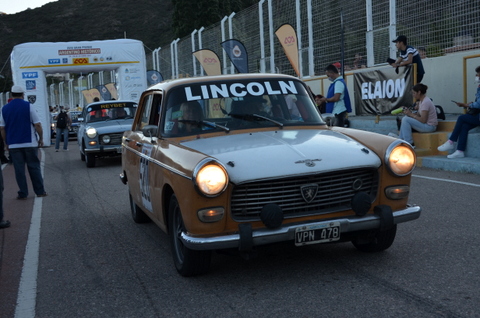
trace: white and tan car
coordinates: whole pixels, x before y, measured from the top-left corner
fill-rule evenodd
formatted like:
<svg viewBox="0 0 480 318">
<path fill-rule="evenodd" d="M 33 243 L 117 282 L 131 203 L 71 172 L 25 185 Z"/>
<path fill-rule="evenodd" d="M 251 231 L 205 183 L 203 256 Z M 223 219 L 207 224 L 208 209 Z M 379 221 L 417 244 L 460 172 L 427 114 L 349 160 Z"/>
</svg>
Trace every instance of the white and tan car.
<svg viewBox="0 0 480 318">
<path fill-rule="evenodd" d="M 128 185 L 133 220 L 140 223 L 151 220 L 169 234 L 175 266 L 181 275 L 188 276 L 205 273 L 209 269 L 211 251 L 234 248 L 246 253 L 250 252 L 255 246 L 284 241 L 289 241 L 298 246 L 325 242 L 350 241 L 361 251 L 378 252 L 390 247 L 396 235 L 397 224 L 417 219 L 422 211 L 420 207 L 408 204 L 411 174 L 415 166 L 416 156 L 411 146 L 403 141 L 374 133 L 339 127 L 328 128 L 319 114 L 303 82 L 293 77 L 273 74 L 244 74 L 223 76 L 179 79 L 160 83 L 143 92 L 132 128 L 124 133 L 122 144 L 122 181 Z"/>
</svg>

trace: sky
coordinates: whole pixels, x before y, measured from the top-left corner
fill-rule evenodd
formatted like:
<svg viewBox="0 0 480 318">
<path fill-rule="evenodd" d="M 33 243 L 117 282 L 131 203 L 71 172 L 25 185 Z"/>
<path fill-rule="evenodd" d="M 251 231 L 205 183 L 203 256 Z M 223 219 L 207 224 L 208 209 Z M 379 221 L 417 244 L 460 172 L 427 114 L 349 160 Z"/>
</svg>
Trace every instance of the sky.
<svg viewBox="0 0 480 318">
<path fill-rule="evenodd" d="M 3 12 L 9 14 L 17 13 L 25 10 L 29 8 L 33 9 L 39 7 L 40 7 L 47 3 L 58 1 L 56 0 L 0 0 L 0 12 Z"/>
</svg>

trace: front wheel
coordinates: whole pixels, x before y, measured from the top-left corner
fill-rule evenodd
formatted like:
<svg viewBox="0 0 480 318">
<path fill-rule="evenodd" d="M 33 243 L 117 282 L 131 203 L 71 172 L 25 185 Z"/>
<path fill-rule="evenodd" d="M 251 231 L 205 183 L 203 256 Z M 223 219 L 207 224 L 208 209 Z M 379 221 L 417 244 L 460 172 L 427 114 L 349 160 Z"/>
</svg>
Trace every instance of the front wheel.
<svg viewBox="0 0 480 318">
<path fill-rule="evenodd" d="M 96 159 L 94 154 L 87 154 L 89 153 L 85 154 L 85 158 L 86 166 L 89 168 L 95 167 L 95 163 Z"/>
<path fill-rule="evenodd" d="M 129 194 L 130 205 L 132 218 L 136 223 L 145 223 L 150 221 L 150 219 L 140 207 L 134 202 L 130 193 Z"/>
<path fill-rule="evenodd" d="M 377 231 L 365 237 L 360 237 L 352 240 L 353 245 L 359 250 L 363 252 L 370 252 L 368 253 L 380 252 L 389 248 L 393 244 L 396 234 L 397 228 L 396 224 L 391 228 L 384 231 Z"/>
<path fill-rule="evenodd" d="M 181 235 L 185 230 L 184 224 L 178 201 L 175 195 L 172 195 L 169 206 L 169 212 L 168 217 L 170 242 L 174 263 L 177 270 L 181 275 L 186 277 L 191 276 L 200 275 L 208 272 L 210 264 L 211 251 L 198 251 L 190 249 L 184 245 L 181 239 Z"/>
</svg>

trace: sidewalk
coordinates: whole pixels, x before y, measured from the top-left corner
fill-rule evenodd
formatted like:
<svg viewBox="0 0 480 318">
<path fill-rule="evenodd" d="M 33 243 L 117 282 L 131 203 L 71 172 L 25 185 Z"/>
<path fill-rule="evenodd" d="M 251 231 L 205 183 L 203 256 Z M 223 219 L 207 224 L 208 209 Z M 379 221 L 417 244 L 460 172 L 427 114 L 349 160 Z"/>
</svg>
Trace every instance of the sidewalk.
<svg viewBox="0 0 480 318">
<path fill-rule="evenodd" d="M 4 219 L 11 221 L 11 227 L 0 230 L 0 317 L 13 317 L 15 312 L 18 290 L 23 264 L 26 244 L 30 227 L 33 205 L 35 199 L 33 190 L 30 185 L 28 199 L 23 201 L 16 199 L 18 189 L 15 178 L 13 165 L 2 164 L 2 170 L 4 181 L 3 203 L 4 211 Z"/>
<path fill-rule="evenodd" d="M 467 147 L 466 158 L 449 159 L 444 155 L 418 157 L 418 166 L 435 169 L 466 173 L 480 174 L 480 132 L 479 128 L 475 128 L 470 132 Z M 350 124 L 350 128 L 351 128 L 375 132 L 386 135 L 390 132 L 397 133 L 396 116 L 390 115 L 383 115 L 381 116 L 349 116 Z M 454 121 L 458 118 L 459 114 L 446 114 L 446 121 Z"/>
</svg>

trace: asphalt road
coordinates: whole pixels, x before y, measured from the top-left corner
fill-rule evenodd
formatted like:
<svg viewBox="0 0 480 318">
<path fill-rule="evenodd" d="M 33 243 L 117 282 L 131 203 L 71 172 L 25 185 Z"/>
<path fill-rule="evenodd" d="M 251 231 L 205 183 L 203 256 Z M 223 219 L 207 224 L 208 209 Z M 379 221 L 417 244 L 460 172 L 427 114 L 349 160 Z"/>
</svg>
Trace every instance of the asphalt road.
<svg viewBox="0 0 480 318">
<path fill-rule="evenodd" d="M 152 223 L 139 225 L 131 221 L 127 189 L 118 178 L 121 168 L 120 159 L 98 160 L 97 167 L 87 169 L 73 143 L 70 151 L 56 153 L 52 147 L 45 149 L 45 185 L 49 195 L 41 201 L 41 214 L 38 268 L 32 313 L 37 317 L 416 317 L 480 317 L 480 251 L 478 247 L 480 216 L 477 200 L 480 191 L 480 177 L 473 175 L 416 169 L 412 181 L 411 202 L 424 208 L 419 220 L 399 225 L 394 245 L 384 253 L 366 254 L 358 251 L 349 243 L 312 245 L 298 248 L 289 243 L 258 248 L 256 258 L 247 261 L 235 254 L 213 254 L 211 270 L 206 276 L 183 278 L 174 269 L 167 235 Z M 14 317 L 21 260 L 28 231 L 28 222 L 16 220 L 12 228 L 0 231 L 1 255 L 0 317 Z M 4 195 L 12 196 L 16 186 L 9 166 L 4 171 L 5 183 L 11 185 Z M 22 202 L 21 210 L 34 209 L 34 198 Z M 10 197 L 6 197 L 7 205 L 20 204 Z M 19 313 L 17 308 L 17 317 L 29 315 Z M 11 239 L 16 234 L 19 240 Z M 6 277 L 10 278 L 6 287 Z"/>
</svg>

